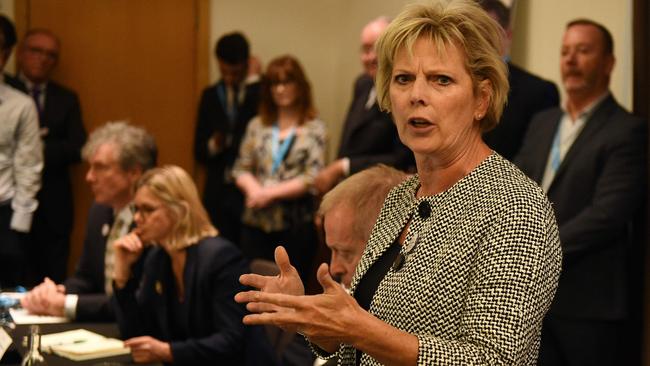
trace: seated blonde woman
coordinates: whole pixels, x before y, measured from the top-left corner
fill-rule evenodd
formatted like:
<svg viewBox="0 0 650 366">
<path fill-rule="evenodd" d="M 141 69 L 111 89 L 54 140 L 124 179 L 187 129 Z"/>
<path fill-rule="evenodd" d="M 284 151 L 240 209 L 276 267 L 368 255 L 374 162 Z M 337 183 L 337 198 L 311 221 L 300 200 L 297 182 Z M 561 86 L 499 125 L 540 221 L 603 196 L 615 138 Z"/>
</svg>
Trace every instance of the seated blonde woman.
<svg viewBox="0 0 650 366">
<path fill-rule="evenodd" d="M 136 186 L 137 191 L 134 199 L 136 230 L 115 242 L 115 261 L 114 302 L 116 315 L 122 335 L 136 362 L 161 362 L 180 365 L 201 364 L 239 365 L 243 363 L 245 331 L 242 320 L 246 310 L 232 299 L 241 288 L 237 279 L 248 267 L 240 252 L 233 244 L 218 236 L 201 203 L 194 182 L 183 169 L 174 165 L 151 170 L 144 174 Z M 146 253 L 143 275 L 139 282 L 132 278 L 132 266 L 142 254 L 145 246 L 153 246 Z"/>
</svg>

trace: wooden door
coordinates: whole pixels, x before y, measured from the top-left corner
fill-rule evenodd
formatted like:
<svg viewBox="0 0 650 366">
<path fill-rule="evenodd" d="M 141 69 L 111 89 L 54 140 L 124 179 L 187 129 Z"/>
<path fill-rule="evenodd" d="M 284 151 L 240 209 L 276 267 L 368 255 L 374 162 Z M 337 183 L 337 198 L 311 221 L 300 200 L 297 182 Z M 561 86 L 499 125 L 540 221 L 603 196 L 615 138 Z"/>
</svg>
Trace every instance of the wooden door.
<svg viewBox="0 0 650 366">
<path fill-rule="evenodd" d="M 159 149 L 159 164 L 178 164 L 190 172 L 194 170 L 192 148 L 195 115 L 200 91 L 207 80 L 207 41 L 208 0 L 179 1 L 175 0 L 29 0 L 16 2 L 16 17 L 19 34 L 23 34 L 26 29 L 36 27 L 49 29 L 59 36 L 62 45 L 60 60 L 53 78 L 79 93 L 85 127 L 89 132 L 108 121 L 126 119 L 137 125 L 143 126 L 155 136 Z M 81 252 L 87 213 L 93 197 L 83 179 L 87 166 L 83 164 L 73 169 L 73 186 L 75 194 L 75 217 L 69 269 L 73 269 Z"/>
</svg>

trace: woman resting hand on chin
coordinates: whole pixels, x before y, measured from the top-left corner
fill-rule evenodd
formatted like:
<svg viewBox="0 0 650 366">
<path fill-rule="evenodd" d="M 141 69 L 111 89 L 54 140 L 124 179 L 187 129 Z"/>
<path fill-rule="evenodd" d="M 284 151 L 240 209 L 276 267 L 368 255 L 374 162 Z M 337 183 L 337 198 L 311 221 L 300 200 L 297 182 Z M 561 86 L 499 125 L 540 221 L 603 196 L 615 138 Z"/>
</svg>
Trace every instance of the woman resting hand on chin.
<svg viewBox="0 0 650 366">
<path fill-rule="evenodd" d="M 507 70 L 500 56 L 502 29 L 472 0 L 453 0 L 410 6 L 391 23 L 376 45 L 379 63 L 376 85 L 379 104 L 392 115 L 402 142 L 414 152 L 418 174 L 393 189 L 386 199 L 352 281 L 350 296 L 333 281 L 325 263 L 318 270 L 317 277 L 325 292 L 308 297 L 301 293 L 297 278 L 283 249 L 276 250 L 276 259 L 283 272 L 277 277 L 242 276 L 240 282 L 262 290 L 239 293 L 235 300 L 248 303 L 248 309 L 256 313 L 244 317 L 245 324 L 273 324 L 296 330 L 305 335 L 320 355 L 337 354 L 341 365 L 536 365 L 542 320 L 553 298 L 561 265 L 561 251 L 554 213 L 542 190 L 510 163 L 489 149 L 482 139 L 482 133 L 497 125 L 508 93 Z"/>
<path fill-rule="evenodd" d="M 183 365 L 198 364 L 243 365 L 244 342 L 256 342 L 244 336 L 245 328 L 241 322 L 246 309 L 233 301 L 233 296 L 244 288 L 236 282 L 240 275 L 248 271 L 246 263 L 238 249 L 228 241 L 218 236 L 203 207 L 193 181 L 183 169 L 174 165 L 149 170 L 139 180 L 134 201 L 136 230 L 114 242 L 114 296 L 112 300 L 122 336 L 127 339 L 125 345 L 130 347 L 134 361 L 147 363 L 154 362 Z M 146 255 L 141 281 L 137 282 L 131 276 L 131 267 L 142 254 L 145 245 L 153 245 Z"/>
</svg>

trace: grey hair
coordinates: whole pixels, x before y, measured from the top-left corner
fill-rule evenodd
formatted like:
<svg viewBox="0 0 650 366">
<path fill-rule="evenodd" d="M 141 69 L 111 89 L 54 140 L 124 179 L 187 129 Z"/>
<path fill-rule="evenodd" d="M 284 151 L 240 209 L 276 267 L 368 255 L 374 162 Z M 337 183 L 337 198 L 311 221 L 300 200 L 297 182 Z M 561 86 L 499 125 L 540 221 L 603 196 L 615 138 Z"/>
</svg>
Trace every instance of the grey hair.
<svg viewBox="0 0 650 366">
<path fill-rule="evenodd" d="M 101 145 L 108 144 L 112 144 L 117 147 L 118 155 L 117 160 L 123 170 L 129 170 L 139 166 L 144 171 L 156 167 L 157 157 L 157 147 L 154 138 L 143 128 L 131 125 L 125 121 L 113 121 L 105 124 L 92 132 L 82 150 L 82 156 L 87 162 L 93 156 Z"/>
<path fill-rule="evenodd" d="M 318 211 L 318 215 L 324 216 L 334 208 L 346 205 L 355 213 L 351 222 L 345 224 L 350 226 L 355 239 L 365 242 L 367 241 L 385 200 L 390 190 L 408 177 L 405 173 L 383 164 L 379 164 L 373 167 L 363 170 L 347 178 L 337 185 L 323 197 Z"/>
</svg>

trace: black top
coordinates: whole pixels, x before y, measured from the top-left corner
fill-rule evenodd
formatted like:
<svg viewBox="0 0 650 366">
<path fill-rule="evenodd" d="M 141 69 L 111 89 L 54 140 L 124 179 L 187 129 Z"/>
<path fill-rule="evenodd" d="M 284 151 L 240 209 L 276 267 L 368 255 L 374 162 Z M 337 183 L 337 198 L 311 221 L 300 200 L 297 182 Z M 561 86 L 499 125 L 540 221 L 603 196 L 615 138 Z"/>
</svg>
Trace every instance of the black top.
<svg viewBox="0 0 650 366">
<path fill-rule="evenodd" d="M 364 276 L 360 281 L 355 291 L 354 296 L 359 305 L 365 310 L 368 311 L 375 293 L 381 281 L 388 272 L 399 254 L 402 247 L 400 243 L 396 240 L 368 270 Z M 361 357 L 361 351 L 357 350 L 356 361 L 356 365 L 360 365 Z"/>
<path fill-rule="evenodd" d="M 187 305 L 186 301 L 180 299 L 179 292 L 173 273 L 171 270 L 168 274 L 168 283 L 174 284 L 173 291 L 167 291 L 167 301 L 170 311 L 168 315 L 171 332 L 173 335 L 173 340 L 184 340 L 192 337 L 191 331 L 189 329 L 190 326 L 189 321 L 190 317 L 189 313 L 191 310 Z"/>
</svg>

